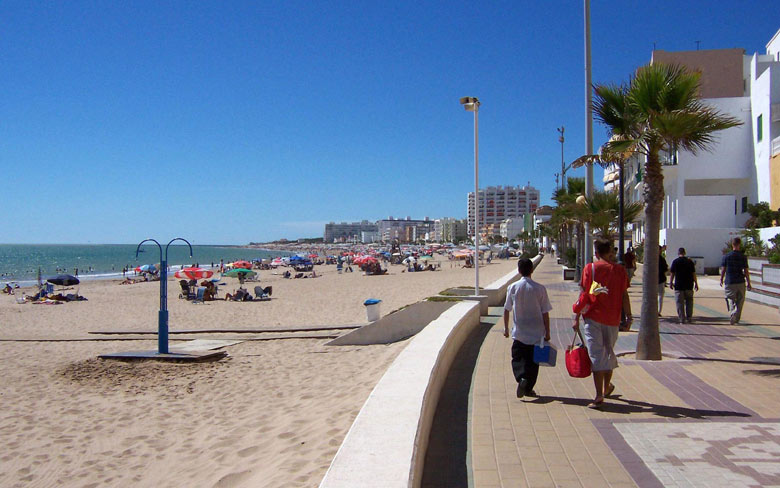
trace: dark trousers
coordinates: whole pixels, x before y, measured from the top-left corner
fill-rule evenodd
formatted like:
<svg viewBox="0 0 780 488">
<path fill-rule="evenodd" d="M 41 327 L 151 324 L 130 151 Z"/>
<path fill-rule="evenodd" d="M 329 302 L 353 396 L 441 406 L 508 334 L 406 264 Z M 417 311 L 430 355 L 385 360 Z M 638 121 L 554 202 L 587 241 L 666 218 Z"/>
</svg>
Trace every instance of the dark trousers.
<svg viewBox="0 0 780 488">
<path fill-rule="evenodd" d="M 527 390 L 533 389 L 538 378 L 539 366 L 533 359 L 533 355 L 534 345 L 528 345 L 514 339 L 511 351 L 512 357 L 512 368 L 514 376 L 519 383 L 521 379 L 527 379 Z"/>
</svg>

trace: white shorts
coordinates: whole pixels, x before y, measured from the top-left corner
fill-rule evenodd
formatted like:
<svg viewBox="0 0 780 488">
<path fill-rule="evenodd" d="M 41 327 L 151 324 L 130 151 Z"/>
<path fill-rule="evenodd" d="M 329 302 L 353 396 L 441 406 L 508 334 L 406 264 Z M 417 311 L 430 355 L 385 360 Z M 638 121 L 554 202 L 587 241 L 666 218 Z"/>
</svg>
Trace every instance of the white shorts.
<svg viewBox="0 0 780 488">
<path fill-rule="evenodd" d="M 614 352 L 614 346 L 618 337 L 618 326 L 611 326 L 605 325 L 588 318 L 584 318 L 584 326 L 582 331 L 592 365 L 592 371 L 607 371 L 612 370 L 618 367 L 618 363 L 617 358 Z"/>
</svg>

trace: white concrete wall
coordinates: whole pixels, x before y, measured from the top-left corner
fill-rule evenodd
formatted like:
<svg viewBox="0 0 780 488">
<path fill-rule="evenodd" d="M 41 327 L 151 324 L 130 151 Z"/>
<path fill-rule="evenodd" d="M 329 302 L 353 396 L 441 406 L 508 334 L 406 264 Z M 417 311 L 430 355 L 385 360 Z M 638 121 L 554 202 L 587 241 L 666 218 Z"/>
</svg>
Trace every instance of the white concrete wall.
<svg viewBox="0 0 780 488">
<path fill-rule="evenodd" d="M 693 197 L 685 197 L 678 200 L 677 207 L 678 224 L 675 228 L 679 229 L 690 228 L 730 228 L 737 227 L 737 217 L 734 213 L 734 196 L 695 196 Z"/>
<path fill-rule="evenodd" d="M 369 396 L 346 436 L 321 483 L 319 488 L 364 488 L 368 487 L 399 488 L 418 487 L 421 481 L 423 464 L 431 426 L 441 389 L 451 365 L 462 344 L 480 321 L 477 302 L 464 302 L 457 303 L 419 333 L 393 362 Z"/>
<path fill-rule="evenodd" d="M 746 97 L 732 98 L 706 99 L 705 103 L 721 113 L 732 116 L 743 122 L 741 126 L 717 132 L 709 151 L 700 151 L 697 155 L 684 151 L 678 151 L 678 165 L 664 167 L 665 189 L 666 194 L 663 223 L 662 227 L 671 229 L 712 227 L 717 228 L 737 227 L 743 225 L 749 215 L 741 213 L 741 199 L 747 196 L 750 203 L 756 203 L 755 182 L 755 169 L 752 148 L 752 129 L 750 121 L 750 98 Z M 714 184 L 719 180 L 742 180 L 728 187 L 729 195 L 686 195 L 685 184 L 687 180 L 712 180 Z M 737 214 L 734 213 L 734 204 L 737 200 Z"/>
<path fill-rule="evenodd" d="M 772 69 L 765 69 L 752 83 L 751 98 L 751 107 L 752 115 L 750 124 L 752 129 L 752 139 L 755 157 L 754 161 L 755 171 L 758 176 L 756 200 L 751 200 L 752 204 L 758 201 L 770 202 L 771 188 L 771 182 L 769 168 L 769 161 L 771 154 L 771 142 L 772 138 L 771 129 L 771 79 Z M 762 141 L 757 140 L 758 131 L 757 122 L 758 116 L 762 114 Z M 754 56 L 754 67 L 757 71 L 761 65 Z"/>
<path fill-rule="evenodd" d="M 772 227 L 766 228 L 759 229 L 759 233 L 760 237 L 764 242 L 767 246 L 771 247 L 771 242 L 770 244 L 769 239 L 774 237 L 780 233 L 780 227 Z"/>
<path fill-rule="evenodd" d="M 677 254 L 678 247 L 685 247 L 688 256 L 700 256 L 704 258 L 704 267 L 720 267 L 722 256 L 722 250 L 732 237 L 740 235 L 742 229 L 730 228 L 687 228 L 685 229 L 662 229 L 660 233 L 660 244 L 667 244 L 667 260 L 670 265 L 672 260 Z"/>
</svg>

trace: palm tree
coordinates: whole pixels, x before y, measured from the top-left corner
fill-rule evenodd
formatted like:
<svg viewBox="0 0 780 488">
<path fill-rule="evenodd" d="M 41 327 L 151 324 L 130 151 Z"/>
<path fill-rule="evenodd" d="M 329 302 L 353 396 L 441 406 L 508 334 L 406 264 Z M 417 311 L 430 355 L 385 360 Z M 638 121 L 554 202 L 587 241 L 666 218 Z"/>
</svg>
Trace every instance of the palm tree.
<svg viewBox="0 0 780 488">
<path fill-rule="evenodd" d="M 550 225 L 555 226 L 560 230 L 559 234 L 560 238 L 558 242 L 559 251 L 563 257 L 574 235 L 574 227 L 580 220 L 580 210 L 576 204 L 576 198 L 584 193 L 585 189 L 585 182 L 584 178 L 569 178 L 567 181 L 567 187 L 557 189 L 552 198 L 557 204 L 553 211 L 553 215 L 550 221 Z"/>
<path fill-rule="evenodd" d="M 595 190 L 589 199 L 587 197 L 584 207 L 584 217 L 590 224 L 591 228 L 596 235 L 602 237 L 613 240 L 613 229 L 617 230 L 619 226 L 618 218 L 619 214 L 619 194 L 615 191 L 603 191 Z M 624 223 L 635 221 L 643 209 L 643 204 L 639 202 L 634 202 L 624 205 Z"/>
<path fill-rule="evenodd" d="M 694 154 L 711 146 L 714 132 L 741 125 L 737 119 L 722 114 L 703 104 L 699 96 L 700 74 L 675 65 L 653 64 L 639 68 L 628 85 L 595 85 L 594 116 L 609 128 L 612 138 L 602 147 L 606 154 L 619 155 L 638 153 L 645 156 L 643 198 L 645 206 L 645 250 L 643 280 L 643 295 L 637 351 L 637 359 L 661 360 L 661 349 L 658 325 L 657 302 L 659 246 L 659 234 L 664 196 L 663 177 L 660 155 L 662 151 L 682 149 Z"/>
</svg>

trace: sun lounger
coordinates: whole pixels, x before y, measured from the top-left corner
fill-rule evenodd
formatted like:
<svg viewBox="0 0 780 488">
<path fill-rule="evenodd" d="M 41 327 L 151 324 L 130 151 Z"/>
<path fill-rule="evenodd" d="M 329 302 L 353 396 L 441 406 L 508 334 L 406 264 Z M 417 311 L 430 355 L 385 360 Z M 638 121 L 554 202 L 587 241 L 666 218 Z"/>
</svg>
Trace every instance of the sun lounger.
<svg viewBox="0 0 780 488">
<path fill-rule="evenodd" d="M 264 288 L 260 286 L 254 286 L 254 292 L 257 300 L 270 300 L 270 296 L 272 292 L 272 287 L 270 286 Z"/>
<path fill-rule="evenodd" d="M 206 289 L 205 287 L 198 287 L 197 290 L 195 297 L 192 303 L 203 303 L 204 301 L 204 296 Z"/>
</svg>

